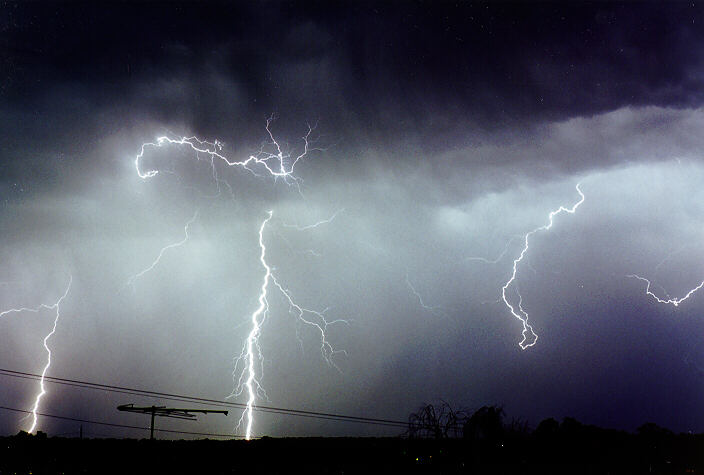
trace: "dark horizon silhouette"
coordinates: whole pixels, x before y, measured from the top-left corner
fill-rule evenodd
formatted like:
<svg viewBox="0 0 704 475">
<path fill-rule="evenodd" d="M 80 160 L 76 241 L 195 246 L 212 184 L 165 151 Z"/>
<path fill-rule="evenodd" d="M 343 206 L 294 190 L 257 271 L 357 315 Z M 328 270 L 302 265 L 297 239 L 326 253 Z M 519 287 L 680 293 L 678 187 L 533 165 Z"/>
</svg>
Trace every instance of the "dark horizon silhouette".
<svg viewBox="0 0 704 475">
<path fill-rule="evenodd" d="M 22 432 L 12 437 L 0 437 L 0 471 L 10 473 L 234 473 L 252 471 L 259 473 L 426 473 L 520 474 L 561 473 L 617 474 L 671 474 L 704 473 L 704 434 L 678 434 L 652 423 L 644 423 L 633 433 L 583 424 L 569 416 L 559 422 L 554 418 L 543 419 L 533 431 L 516 419 L 506 422 L 500 406 L 485 406 L 464 418 L 460 431 L 435 431 L 435 423 L 457 422 L 452 410 L 442 402 L 437 409 L 427 404 L 409 418 L 409 432 L 397 437 L 369 438 L 340 437 L 276 438 L 264 437 L 249 441 L 123 439 L 106 438 L 94 439 L 48 437 L 42 432 L 33 435 Z M 425 419 L 426 427 L 419 426 L 417 415 L 429 411 L 440 418 Z"/>
</svg>

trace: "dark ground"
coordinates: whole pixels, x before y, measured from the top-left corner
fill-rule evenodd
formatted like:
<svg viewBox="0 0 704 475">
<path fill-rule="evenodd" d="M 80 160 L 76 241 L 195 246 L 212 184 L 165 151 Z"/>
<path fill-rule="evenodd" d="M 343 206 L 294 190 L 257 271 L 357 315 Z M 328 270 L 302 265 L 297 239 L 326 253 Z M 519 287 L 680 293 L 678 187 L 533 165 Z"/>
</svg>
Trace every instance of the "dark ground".
<svg viewBox="0 0 704 475">
<path fill-rule="evenodd" d="M 635 434 L 583 425 L 570 418 L 559 424 L 553 420 L 543 421 L 533 433 L 504 434 L 495 440 L 483 438 L 420 439 L 398 438 L 265 438 L 251 441 L 233 440 L 226 441 L 204 440 L 182 441 L 119 439 L 74 439 L 20 434 L 16 436 L 0 438 L 0 474 L 173 473 L 221 474 L 228 473 L 266 474 L 305 473 L 343 474 L 398 473 L 547 474 L 661 474 L 704 473 L 704 434 L 675 434 L 652 424 L 643 425 Z"/>
</svg>

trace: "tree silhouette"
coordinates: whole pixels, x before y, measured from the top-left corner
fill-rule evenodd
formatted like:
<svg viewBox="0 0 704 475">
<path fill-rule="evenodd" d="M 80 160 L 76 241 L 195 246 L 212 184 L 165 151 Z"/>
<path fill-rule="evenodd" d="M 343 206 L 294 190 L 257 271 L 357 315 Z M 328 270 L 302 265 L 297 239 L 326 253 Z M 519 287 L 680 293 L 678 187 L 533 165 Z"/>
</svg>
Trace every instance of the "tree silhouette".
<svg viewBox="0 0 704 475">
<path fill-rule="evenodd" d="M 467 413 L 463 410 L 454 410 L 446 401 L 441 401 L 439 405 L 425 404 L 420 407 L 418 411 L 410 414 L 409 421 L 408 436 L 411 438 L 431 438 L 440 439 L 460 436 L 467 418 Z"/>
<path fill-rule="evenodd" d="M 463 435 L 466 438 L 481 442 L 487 442 L 491 444 L 500 441 L 504 434 L 503 418 L 504 414 L 503 408 L 499 406 L 484 406 L 474 412 L 464 425 Z"/>
</svg>

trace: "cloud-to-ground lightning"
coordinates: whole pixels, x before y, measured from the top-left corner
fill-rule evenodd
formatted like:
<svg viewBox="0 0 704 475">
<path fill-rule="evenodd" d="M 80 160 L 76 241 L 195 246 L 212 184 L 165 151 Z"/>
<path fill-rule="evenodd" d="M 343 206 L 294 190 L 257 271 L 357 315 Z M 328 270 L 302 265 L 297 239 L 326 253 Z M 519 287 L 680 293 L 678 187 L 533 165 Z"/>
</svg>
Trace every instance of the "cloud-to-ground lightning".
<svg viewBox="0 0 704 475">
<path fill-rule="evenodd" d="M 704 286 L 704 281 L 700 282 L 697 286 L 688 291 L 683 297 L 675 298 L 671 298 L 663 299 L 659 297 L 654 293 L 650 289 L 652 284 L 650 280 L 635 274 L 630 274 L 626 277 L 637 279 L 646 283 L 646 295 L 648 295 L 658 302 L 664 304 L 668 304 L 677 307 Z"/>
<path fill-rule="evenodd" d="M 198 211 L 197 209 L 192 218 L 184 225 L 184 236 L 182 240 L 168 245 L 162 248 L 153 263 L 138 273 L 130 277 L 127 282 L 127 285 L 132 285 L 138 279 L 155 268 L 158 264 L 163 256 L 168 250 L 182 246 L 189 240 L 189 228 L 198 217 Z"/>
<path fill-rule="evenodd" d="M 233 375 L 235 386 L 229 397 L 234 397 L 245 394 L 248 401 L 239 422 L 238 429 L 244 422 L 246 439 L 251 439 L 253 431 L 253 411 L 258 397 L 268 398 L 260 382 L 262 355 L 259 339 L 269 311 L 269 292 L 271 283 L 281 292 L 289 306 L 289 311 L 295 315 L 297 323 L 314 328 L 320 335 L 321 354 L 326 362 L 339 370 L 334 360 L 335 355 L 345 352 L 334 349 L 327 338 L 326 332 L 329 325 L 348 322 L 344 320 L 327 321 L 324 313 L 302 307 L 296 303 L 288 289 L 280 283 L 266 259 L 266 249 L 264 233 L 272 218 L 274 211 L 269 211 L 259 230 L 260 263 L 265 271 L 258 299 L 259 304 L 249 318 L 251 327 L 239 356 L 235 360 Z M 230 167 L 240 167 L 259 177 L 258 170 L 275 179 L 281 178 L 288 185 L 295 184 L 300 194 L 300 179 L 294 175 L 295 165 L 313 150 L 322 150 L 312 147 L 315 127 L 309 125 L 306 134 L 302 137 L 303 147 L 301 153 L 293 154 L 281 147 L 271 131 L 272 116 L 266 120 L 266 129 L 269 139 L 256 153 L 243 160 L 233 160 L 222 154 L 223 144 L 217 140 L 211 142 L 194 137 L 170 138 L 162 135 L 154 142 L 144 143 L 134 162 L 138 176 L 145 180 L 155 176 L 160 172 L 156 169 L 142 170 L 142 160 L 147 150 L 171 145 L 186 146 L 195 152 L 196 160 L 208 157 L 212 171 L 212 176 L 219 190 L 221 182 L 226 184 L 232 195 L 232 186 L 217 174 L 216 160 Z M 197 213 L 185 226 L 183 240 L 163 248 L 153 263 L 130 279 L 129 283 L 153 269 L 167 250 L 183 245 L 188 239 L 188 227 L 197 218 Z M 328 219 L 309 225 L 283 225 L 302 231 L 312 229 L 331 222 L 343 210 L 339 210 Z"/>
<path fill-rule="evenodd" d="M 561 213 L 565 213 L 574 214 L 576 210 L 585 200 L 585 196 L 582 192 L 578 183 L 575 187 L 580 196 L 580 200 L 574 204 L 570 209 L 563 206 L 549 213 L 548 224 L 534 229 L 523 236 L 524 245 L 519 255 L 513 262 L 511 277 L 509 279 L 502 288 L 502 299 L 514 317 L 521 321 L 523 326 L 522 334 L 523 339 L 518 343 L 522 350 L 532 346 L 537 342 L 538 336 L 533 330 L 532 326 L 528 322 L 529 315 L 522 307 L 522 298 L 518 291 L 519 301 L 515 306 L 510 303 L 507 294 L 508 290 L 516 280 L 518 271 L 518 267 L 529 249 L 529 241 L 530 237 L 540 231 L 546 231 L 552 228 L 555 216 Z M 531 341 L 528 341 L 530 335 Z"/>
<path fill-rule="evenodd" d="M 269 309 L 269 287 L 270 281 L 279 290 L 288 303 L 290 311 L 295 314 L 298 322 L 313 328 L 320 334 L 320 344 L 321 354 L 327 363 L 339 370 L 334 360 L 335 354 L 344 354 L 344 350 L 336 350 L 327 339 L 326 333 L 328 326 L 338 323 L 348 323 L 348 321 L 340 319 L 329 321 L 324 317 L 324 311 L 316 311 L 305 308 L 296 303 L 291 294 L 278 280 L 266 259 L 266 247 L 264 239 L 264 232 L 273 215 L 273 211 L 269 211 L 267 218 L 263 221 L 259 229 L 260 263 L 265 272 L 258 299 L 259 304 L 250 317 L 251 328 L 242 350 L 236 360 L 233 375 L 235 382 L 235 387 L 229 397 L 234 397 L 246 392 L 247 399 L 246 408 L 240 419 L 239 425 L 245 424 L 245 438 L 249 440 L 252 436 L 253 422 L 253 410 L 258 396 L 266 398 L 266 394 L 258 378 L 256 368 L 261 368 L 262 354 L 259 342 L 262 326 L 268 315 Z"/>
<path fill-rule="evenodd" d="M 47 373 L 51 365 L 51 359 L 52 353 L 48 343 L 49 339 L 55 334 L 59 320 L 61 315 L 60 310 L 60 306 L 62 302 L 68 295 L 72 282 L 72 276 L 70 276 L 68 284 L 64 292 L 58 300 L 52 304 L 42 304 L 37 307 L 33 308 L 24 307 L 11 309 L 0 312 L 0 318 L 10 314 L 26 312 L 39 313 L 42 309 L 47 310 L 53 310 L 55 313 L 51 330 L 43 339 L 43 345 L 47 355 L 47 360 L 45 365 L 42 370 L 39 382 L 39 391 L 36 396 L 31 411 L 32 422 L 28 430 L 30 434 L 36 429 L 38 418 L 37 412 L 42 398 L 46 394 L 45 379 Z"/>
<path fill-rule="evenodd" d="M 247 406 L 240 419 L 240 424 L 246 418 L 245 436 L 247 440 L 251 439 L 253 420 L 253 408 L 258 394 L 266 395 L 256 376 L 255 365 L 262 360 L 261 349 L 259 345 L 259 338 L 261 331 L 261 326 L 267 315 L 268 309 L 267 293 L 271 274 L 271 269 L 266 261 L 266 248 L 263 237 L 264 229 L 274 213 L 270 211 L 268 216 L 262 223 L 259 229 L 260 262 L 265 272 L 258 300 L 259 306 L 252 314 L 250 319 L 252 326 L 247 338 L 243 350 L 234 366 L 236 372 L 240 360 L 243 362 L 243 369 L 239 379 L 238 385 L 240 392 L 233 391 L 232 396 L 237 395 L 244 389 L 247 393 Z"/>
</svg>

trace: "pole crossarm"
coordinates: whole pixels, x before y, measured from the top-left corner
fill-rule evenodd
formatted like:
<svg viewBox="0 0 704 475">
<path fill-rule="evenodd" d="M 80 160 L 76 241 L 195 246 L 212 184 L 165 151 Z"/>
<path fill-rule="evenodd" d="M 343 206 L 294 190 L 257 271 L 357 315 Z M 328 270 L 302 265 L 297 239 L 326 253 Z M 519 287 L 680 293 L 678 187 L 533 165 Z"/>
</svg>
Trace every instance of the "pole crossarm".
<svg viewBox="0 0 704 475">
<path fill-rule="evenodd" d="M 133 404 L 125 404 L 117 407 L 117 411 L 127 412 L 131 412 L 151 415 L 150 439 L 154 439 L 154 420 L 156 416 L 190 420 L 195 420 L 197 413 L 205 414 L 212 413 L 220 413 L 228 416 L 228 410 L 193 409 L 175 408 L 169 408 L 165 406 L 152 406 L 138 407 Z"/>
<path fill-rule="evenodd" d="M 196 409 L 168 408 L 165 406 L 155 406 L 137 407 L 132 404 L 126 404 L 116 407 L 119 411 L 140 413 L 147 414 L 153 414 L 156 416 L 177 418 L 182 419 L 195 420 L 197 413 L 207 414 L 208 413 L 221 413 L 228 416 L 228 410 L 222 410 Z"/>
</svg>

